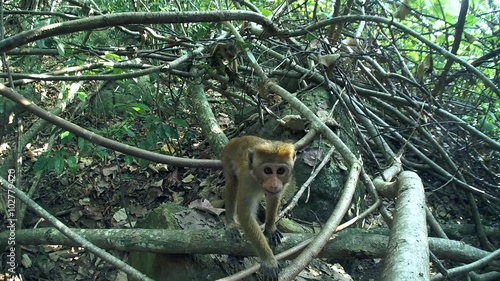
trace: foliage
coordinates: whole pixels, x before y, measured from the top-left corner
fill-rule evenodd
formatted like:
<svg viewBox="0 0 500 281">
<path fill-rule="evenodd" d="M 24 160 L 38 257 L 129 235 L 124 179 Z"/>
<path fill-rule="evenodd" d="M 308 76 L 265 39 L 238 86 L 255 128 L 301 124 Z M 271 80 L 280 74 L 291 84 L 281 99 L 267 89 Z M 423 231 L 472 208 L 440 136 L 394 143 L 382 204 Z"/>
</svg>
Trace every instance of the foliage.
<svg viewBox="0 0 500 281">
<path fill-rule="evenodd" d="M 270 90 L 269 83 L 274 82 L 304 103 L 317 88 L 326 91 L 336 105 L 328 107 L 325 101 L 317 101 L 308 107 L 330 127 L 357 144 L 368 171 L 374 174 L 382 171 L 400 156 L 406 169 L 418 171 L 427 181 L 429 191 L 445 189 L 456 193 L 457 186 L 489 207 L 492 197 L 498 196 L 498 151 L 495 145 L 500 137 L 499 57 L 500 27 L 498 2 L 471 0 L 465 17 L 459 17 L 465 2 L 428 0 L 402 1 L 251 1 L 147 1 L 86 1 L 10 1 L 4 4 L 4 26 L 6 39 L 0 41 L 7 50 L 5 64 L 17 90 L 45 110 L 61 108 L 56 114 L 95 133 L 128 145 L 165 154 L 193 158 L 202 158 L 203 141 L 211 136 L 201 135 L 203 128 L 188 89 L 195 83 L 201 83 L 216 119 L 227 135 L 236 126 L 234 135 L 261 127 L 261 121 L 277 120 L 281 127 L 285 122 L 282 114 L 286 109 L 285 95 Z M 107 166 L 111 160 L 145 169 L 151 163 L 146 160 L 116 153 L 66 131 L 43 127 L 42 134 L 35 133 L 32 150 L 41 149 L 47 135 L 57 136 L 51 149 L 35 156 L 34 171 L 52 172 L 59 175 L 67 171 L 73 176 L 86 168 L 84 160 L 91 159 Z M 83 30 L 73 26 L 63 31 L 49 24 L 65 24 L 78 19 L 95 20 L 103 15 L 108 19 L 121 20 L 119 25 L 94 27 Z M 271 19 L 277 31 L 253 22 L 250 17 L 238 21 L 226 19 L 250 10 L 262 14 L 262 22 Z M 156 23 L 132 22 L 133 12 L 150 12 L 143 20 L 153 16 L 153 12 L 172 12 Z M 36 34 L 56 30 L 47 37 L 29 43 L 23 42 L 30 30 L 37 30 Z M 24 112 L 6 102 L 1 114 L 19 116 Z M 296 121 L 308 129 L 318 125 L 293 112 Z M 470 218 L 496 217 L 498 205 Z M 212 16 L 202 21 L 186 12 L 213 11 Z M 168 167 L 173 185 L 177 182 L 178 171 Z M 23 43 L 15 48 L 8 47 L 13 37 Z M 304 129 L 294 129 L 292 135 L 306 134 Z M 244 116 L 235 122 L 235 116 Z"/>
</svg>

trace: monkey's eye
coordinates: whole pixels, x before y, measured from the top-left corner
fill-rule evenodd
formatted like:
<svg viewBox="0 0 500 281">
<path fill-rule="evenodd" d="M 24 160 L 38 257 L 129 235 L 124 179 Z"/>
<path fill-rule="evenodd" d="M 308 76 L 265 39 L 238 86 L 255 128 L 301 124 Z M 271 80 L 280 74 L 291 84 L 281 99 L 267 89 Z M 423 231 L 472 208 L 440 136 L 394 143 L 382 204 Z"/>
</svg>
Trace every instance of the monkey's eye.
<svg viewBox="0 0 500 281">
<path fill-rule="evenodd" d="M 282 167 L 281 167 L 277 169 L 277 174 L 281 175 L 285 173 L 285 169 Z"/>
<path fill-rule="evenodd" d="M 264 169 L 264 173 L 267 174 L 268 174 L 268 175 L 273 173 L 272 169 L 269 167 L 265 167 Z"/>
</svg>

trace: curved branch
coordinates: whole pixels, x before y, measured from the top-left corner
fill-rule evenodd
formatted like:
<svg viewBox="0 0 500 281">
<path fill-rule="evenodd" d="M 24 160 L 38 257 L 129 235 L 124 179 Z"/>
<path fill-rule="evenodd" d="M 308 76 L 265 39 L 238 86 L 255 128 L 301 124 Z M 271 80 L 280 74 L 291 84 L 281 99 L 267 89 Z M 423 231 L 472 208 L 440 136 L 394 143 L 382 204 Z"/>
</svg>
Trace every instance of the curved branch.
<svg viewBox="0 0 500 281">
<path fill-rule="evenodd" d="M 210 168 L 221 168 L 221 164 L 220 160 L 191 159 L 164 155 L 145 150 L 131 146 L 106 138 L 65 120 L 46 111 L 31 102 L 11 89 L 0 83 L 0 94 L 8 98 L 22 106 L 35 115 L 57 126 L 91 142 L 125 154 L 160 163 L 164 163 L 169 165 L 185 167 Z"/>
<path fill-rule="evenodd" d="M 319 254 L 328 242 L 335 231 L 341 220 L 344 216 L 351 203 L 362 169 L 362 164 L 361 161 L 352 163 L 348 178 L 346 182 L 341 196 L 335 207 L 335 208 L 330 217 L 315 238 L 299 256 L 285 270 L 280 273 L 280 280 L 291 280 L 299 274 L 307 265 L 314 258 Z"/>
<path fill-rule="evenodd" d="M 200 22 L 220 22 L 236 20 L 241 21 L 245 20 L 255 22 L 264 26 L 265 30 L 275 33 L 277 31 L 271 19 L 254 12 L 244 11 L 214 11 L 202 12 L 198 11 L 192 12 L 132 12 L 109 14 L 75 20 L 67 22 L 53 24 L 26 31 L 15 35 L 0 41 L 0 53 L 5 52 L 22 45 L 49 37 L 82 31 L 129 24 L 156 24 Z"/>
</svg>

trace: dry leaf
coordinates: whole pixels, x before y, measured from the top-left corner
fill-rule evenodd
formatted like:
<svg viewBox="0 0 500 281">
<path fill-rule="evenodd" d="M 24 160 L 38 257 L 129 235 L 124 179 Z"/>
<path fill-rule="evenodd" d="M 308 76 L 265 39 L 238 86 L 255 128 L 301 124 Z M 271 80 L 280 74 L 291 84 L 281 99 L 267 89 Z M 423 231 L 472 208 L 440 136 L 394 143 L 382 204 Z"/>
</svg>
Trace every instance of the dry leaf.
<svg viewBox="0 0 500 281">
<path fill-rule="evenodd" d="M 89 198 L 88 197 L 84 197 L 86 198 L 79 199 L 78 203 L 82 206 L 87 206 L 91 204 L 91 202 Z"/>
<path fill-rule="evenodd" d="M 340 57 L 340 55 L 338 54 L 329 54 L 327 55 L 319 55 L 317 59 L 317 62 L 327 67 L 335 64 L 335 62 L 337 62 Z"/>
<path fill-rule="evenodd" d="M 323 159 L 323 151 L 321 148 L 317 147 L 309 147 L 304 149 L 303 150 L 303 160 L 306 165 L 308 165 L 312 167 L 318 165 Z"/>
<path fill-rule="evenodd" d="M 85 167 L 86 167 L 90 166 L 93 162 L 93 159 L 88 157 L 81 157 L 79 160 L 79 162 L 83 163 Z"/>
<path fill-rule="evenodd" d="M 32 266 L 32 262 L 28 255 L 26 254 L 22 254 L 21 264 L 26 268 L 30 268 Z"/>
<path fill-rule="evenodd" d="M 86 206 L 83 209 L 83 215 L 84 213 L 85 217 L 90 218 L 90 219 L 95 221 L 102 220 L 103 218 L 103 216 L 102 211 L 100 207 Z"/>
<path fill-rule="evenodd" d="M 160 187 L 160 189 L 163 185 L 163 180 L 157 180 L 159 181 L 155 181 L 150 184 L 150 186 L 155 187 Z"/>
<path fill-rule="evenodd" d="M 199 210 L 208 212 L 212 214 L 214 214 L 218 216 L 223 212 L 226 210 L 219 208 L 217 208 L 213 207 L 211 203 L 206 199 L 198 199 L 189 203 L 188 207 L 191 208 Z"/>
<path fill-rule="evenodd" d="M 184 183 L 191 183 L 195 177 L 193 174 L 189 174 L 189 175 L 183 178 L 182 181 Z"/>
<path fill-rule="evenodd" d="M 286 115 L 281 119 L 283 122 L 283 126 L 292 130 L 293 131 L 302 131 L 304 130 L 306 126 L 305 121 L 300 115 Z"/>
<path fill-rule="evenodd" d="M 466 40 L 470 43 L 474 43 L 473 42 L 477 41 L 477 38 L 473 35 L 469 33 L 465 32 L 464 31 L 464 36 Z"/>
<path fill-rule="evenodd" d="M 415 75 L 417 79 L 422 80 L 424 76 L 424 74 L 429 73 L 432 71 L 433 63 L 431 54 L 428 54 L 420 63 L 417 68 L 416 75 Z"/>
<path fill-rule="evenodd" d="M 180 176 L 178 171 L 177 169 L 175 170 L 167 176 L 166 181 L 166 186 L 170 187 L 175 186 L 173 187 L 179 186 L 181 182 L 180 180 Z"/>
<path fill-rule="evenodd" d="M 176 151 L 175 150 L 173 146 L 169 144 L 164 144 L 162 147 L 162 151 L 172 154 Z"/>
<path fill-rule="evenodd" d="M 117 165 L 113 165 L 111 166 L 110 166 L 102 168 L 102 174 L 107 177 L 108 176 L 113 175 L 111 174 L 115 174 L 116 170 L 117 172 L 119 168 Z"/>
<path fill-rule="evenodd" d="M 152 202 L 158 198 L 159 197 L 163 195 L 163 193 L 162 189 L 153 187 L 148 189 L 147 190 L 147 202 Z"/>
<path fill-rule="evenodd" d="M 70 215 L 70 219 L 72 222 L 76 222 L 77 221 L 83 216 L 83 212 L 80 210 L 78 210 L 74 209 L 76 210 L 71 211 Z"/>
<path fill-rule="evenodd" d="M 168 171 L 168 165 L 162 163 L 158 163 L 154 164 L 152 163 L 148 165 L 148 168 L 157 173 L 160 172 L 164 171 Z"/>
<path fill-rule="evenodd" d="M 394 14 L 394 18 L 404 20 L 409 13 L 410 15 L 411 10 L 409 9 L 408 0 L 405 0 L 397 9 L 395 13 Z"/>
<path fill-rule="evenodd" d="M 135 215 L 135 216 L 140 218 L 144 217 L 149 213 L 147 208 L 141 205 L 131 205 L 129 209 L 129 213 Z"/>
<path fill-rule="evenodd" d="M 184 200 L 183 196 L 185 195 L 185 192 L 181 191 L 182 192 L 173 192 L 172 195 L 172 199 L 173 197 L 172 203 L 176 204 L 177 205 L 182 205 L 182 204 Z"/>
<path fill-rule="evenodd" d="M 113 218 L 116 222 L 120 222 L 128 220 L 127 219 L 127 214 L 124 208 L 122 208 L 113 214 Z"/>
</svg>

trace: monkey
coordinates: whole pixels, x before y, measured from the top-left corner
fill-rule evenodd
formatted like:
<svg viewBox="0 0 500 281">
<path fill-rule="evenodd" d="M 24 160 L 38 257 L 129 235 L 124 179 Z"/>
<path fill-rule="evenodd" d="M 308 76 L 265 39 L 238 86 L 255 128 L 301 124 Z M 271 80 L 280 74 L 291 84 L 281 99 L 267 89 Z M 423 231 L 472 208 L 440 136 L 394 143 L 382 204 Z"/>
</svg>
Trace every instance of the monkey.
<svg viewBox="0 0 500 281">
<path fill-rule="evenodd" d="M 276 226 L 276 218 L 283 192 L 289 182 L 294 164 L 296 153 L 294 144 L 267 140 L 254 136 L 244 136 L 230 140 L 222 152 L 222 160 L 223 170 L 226 182 L 225 187 L 226 229 L 232 239 L 241 239 L 235 219 L 235 215 L 246 239 L 251 242 L 261 260 L 262 271 L 268 280 L 278 280 L 278 265 L 270 246 L 274 246 L 281 242 L 283 236 Z M 264 233 L 261 232 L 256 217 L 257 209 L 263 194 L 265 197 L 266 205 L 265 226 Z M 269 242 L 266 241 L 266 236 Z"/>
<path fill-rule="evenodd" d="M 221 74 L 225 74 L 221 70 L 227 68 L 224 72 L 231 71 L 238 74 L 238 57 L 239 51 L 238 47 L 234 44 L 230 42 L 226 43 L 220 43 L 215 46 L 212 50 L 211 55 L 212 59 L 211 66 L 216 67 L 219 72 L 222 72 Z"/>
</svg>

